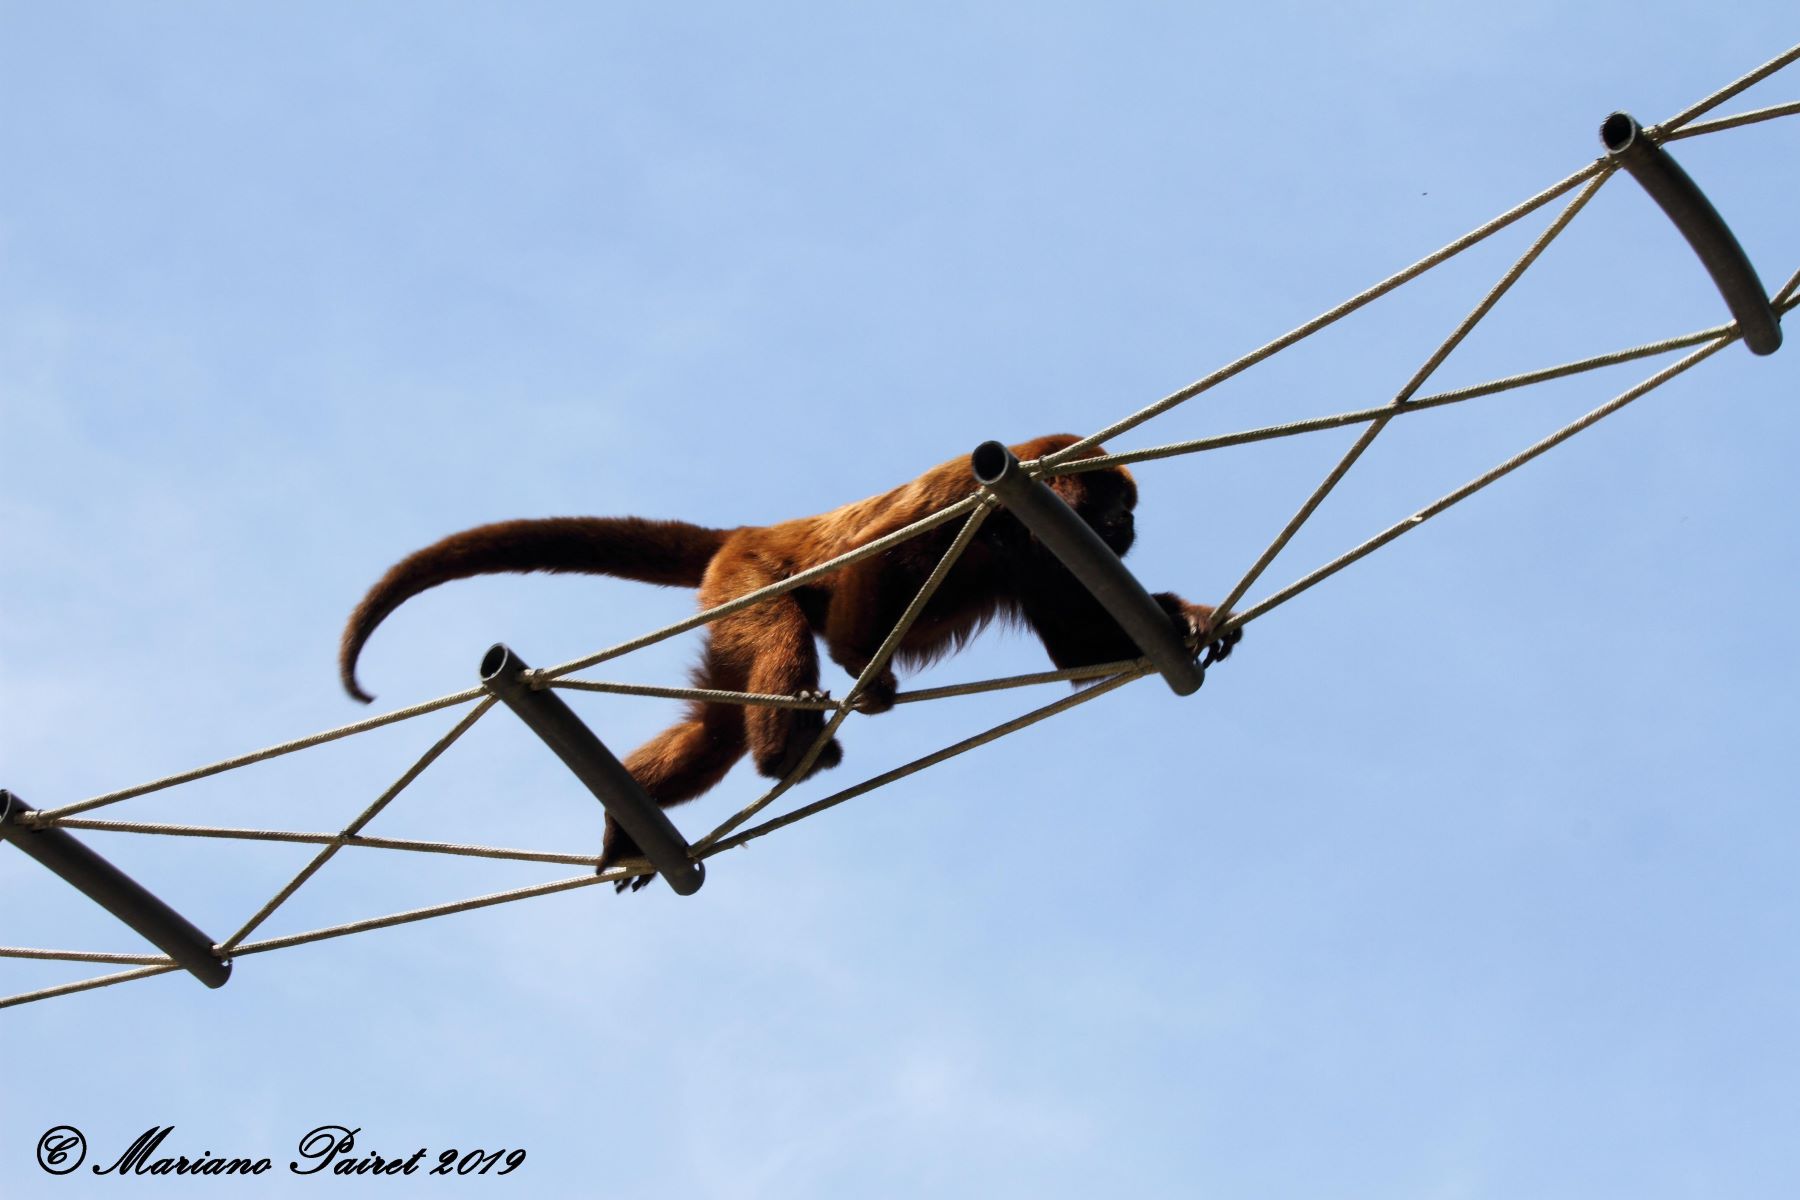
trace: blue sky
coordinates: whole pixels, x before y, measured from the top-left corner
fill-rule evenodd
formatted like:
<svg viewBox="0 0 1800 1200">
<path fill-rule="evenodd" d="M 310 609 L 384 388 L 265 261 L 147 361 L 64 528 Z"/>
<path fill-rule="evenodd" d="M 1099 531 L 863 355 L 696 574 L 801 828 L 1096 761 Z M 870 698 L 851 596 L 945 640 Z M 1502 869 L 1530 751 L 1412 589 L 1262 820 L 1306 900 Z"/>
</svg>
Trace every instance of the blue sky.
<svg viewBox="0 0 1800 1200">
<path fill-rule="evenodd" d="M 828 510 L 995 438 L 1097 429 L 1305 320 L 1591 160 L 1609 110 L 1659 120 L 1794 43 L 1790 7 L 1758 0 L 1722 19 L 1684 5 L 1165 6 L 0 6 L 0 446 L 0 783 L 45 808 L 357 718 L 331 663 L 343 616 L 389 562 L 448 531 L 507 516 L 628 512 L 732 526 Z M 1794 351 L 1763 360 L 1736 347 L 1251 627 L 1241 652 L 1184 701 L 1152 680 L 718 859 L 697 897 L 594 889 L 246 959 L 220 992 L 171 976 L 4 1011 L 0 1179 L 8 1196 L 72 1195 L 31 1161 L 38 1134 L 65 1122 L 114 1155 L 150 1125 L 176 1125 L 169 1149 L 273 1158 L 272 1194 L 442 1192 L 447 1180 L 321 1181 L 284 1175 L 302 1133 L 341 1122 L 382 1153 L 525 1147 L 518 1183 L 552 1196 L 676 1187 L 695 1195 L 1687 1196 L 1791 1193 L 1799 989 L 1794 805 Z M 1454 386 L 1717 324 L 1724 307 L 1666 220 L 1617 178 L 1429 385 Z M 1113 444 L 1121 449 L 1384 402 L 1548 220 L 1548 210 L 1366 312 Z M 392 706 L 469 686 L 483 648 L 504 638 L 535 664 L 566 660 L 685 615 L 687 596 L 610 580 L 515 579 L 464 582 L 408 604 L 370 644 L 363 680 Z M 1256 590 L 1262 596 L 1650 373 L 1643 363 L 1395 422 Z M 1208 602 L 1226 591 L 1356 434 L 1339 431 L 1140 467 L 1139 576 Z M 595 806 L 505 714 L 494 714 L 375 822 L 369 833 L 577 851 L 598 844 Z M 438 715 L 113 809 L 119 818 L 336 830 L 452 722 Z M 1800 118 L 1677 144 L 1773 287 L 1800 265 L 1793 198 Z M 563 876 L 568 868 L 433 859 L 347 850 L 269 923 L 275 935 Z M 91 834 L 93 844 L 221 936 L 308 858 L 306 848 Z M 798 794 L 814 797 L 1055 698 L 1054 688 L 916 706 L 847 726 L 845 764 Z M 22 856 L 0 851 L 0 943 L 132 951 L 133 937 Z M 1041 667 L 1041 649 L 998 632 L 921 680 L 940 683 Z M 578 707 L 622 751 L 668 721 L 671 703 L 607 697 Z M 683 639 L 607 667 L 603 677 L 678 683 L 695 646 Z M 676 819 L 698 834 L 758 791 L 744 768 Z M 0 994 L 81 977 L 84 966 L 7 962 Z M 1727 109 L 1796 99 L 1795 67 Z"/>
</svg>

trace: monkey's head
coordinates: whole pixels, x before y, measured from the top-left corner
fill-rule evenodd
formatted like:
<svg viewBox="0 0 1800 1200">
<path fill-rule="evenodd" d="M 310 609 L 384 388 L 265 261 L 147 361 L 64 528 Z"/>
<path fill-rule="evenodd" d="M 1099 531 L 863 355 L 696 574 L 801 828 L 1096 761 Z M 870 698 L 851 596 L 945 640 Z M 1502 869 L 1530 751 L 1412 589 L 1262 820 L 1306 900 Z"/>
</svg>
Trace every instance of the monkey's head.
<svg viewBox="0 0 1800 1200">
<path fill-rule="evenodd" d="M 1124 556 L 1135 541 L 1134 511 L 1138 497 L 1134 479 L 1123 467 L 1053 477 L 1049 482 L 1052 489 L 1092 527 L 1115 554 Z"/>
<path fill-rule="evenodd" d="M 1134 511 L 1138 498 L 1135 480 L 1124 467 L 1115 466 L 1076 473 L 1051 476 L 1045 480 L 1048 486 L 1095 531 L 1114 553 L 1123 556 L 1135 540 Z M 1014 456 L 1021 461 L 1037 459 L 1064 449 L 1080 440 L 1074 434 L 1059 434 L 1039 438 L 1010 448 Z M 990 477 L 999 466 L 990 458 L 976 464 L 977 478 Z M 1079 458 L 1090 458 L 1105 455 L 1105 448 L 1096 446 L 1085 451 Z"/>
</svg>

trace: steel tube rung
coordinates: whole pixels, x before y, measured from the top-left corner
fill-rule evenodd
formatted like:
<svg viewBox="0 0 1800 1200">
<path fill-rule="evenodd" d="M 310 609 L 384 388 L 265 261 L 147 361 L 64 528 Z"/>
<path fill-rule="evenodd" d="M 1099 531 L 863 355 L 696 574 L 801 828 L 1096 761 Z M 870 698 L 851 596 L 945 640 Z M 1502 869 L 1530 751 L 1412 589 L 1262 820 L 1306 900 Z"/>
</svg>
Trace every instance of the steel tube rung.
<svg viewBox="0 0 1800 1200">
<path fill-rule="evenodd" d="M 533 689 L 523 677 L 528 668 L 505 644 L 497 644 L 488 651 L 481 664 L 481 682 L 547 744 L 601 803 L 678 894 L 691 896 L 704 883 L 704 864 L 691 857 L 690 847 L 663 810 L 648 795 L 607 747 L 551 688 Z"/>
<path fill-rule="evenodd" d="M 1772 354 L 1783 343 L 1779 320 L 1751 262 L 1720 214 L 1690 177 L 1660 145 L 1652 141 L 1629 113 L 1613 112 L 1601 126 L 1601 137 L 1610 157 L 1630 173 L 1661 208 L 1694 249 L 1725 300 L 1747 347 L 1758 356 Z"/>
<path fill-rule="evenodd" d="M 981 444 L 970 459 L 976 480 L 991 491 L 1081 582 L 1149 659 L 1177 695 L 1189 695 L 1199 689 L 1204 677 L 1192 651 L 1183 643 L 1169 617 L 1098 533 L 1041 480 L 1032 478 L 1003 443 L 992 441 Z"/>
<path fill-rule="evenodd" d="M 0 840 L 9 841 L 110 912 L 210 988 L 222 987 L 231 974 L 231 962 L 214 954 L 214 940 L 119 869 L 62 828 L 32 826 L 26 818 L 36 810 L 8 790 L 0 789 Z"/>
</svg>

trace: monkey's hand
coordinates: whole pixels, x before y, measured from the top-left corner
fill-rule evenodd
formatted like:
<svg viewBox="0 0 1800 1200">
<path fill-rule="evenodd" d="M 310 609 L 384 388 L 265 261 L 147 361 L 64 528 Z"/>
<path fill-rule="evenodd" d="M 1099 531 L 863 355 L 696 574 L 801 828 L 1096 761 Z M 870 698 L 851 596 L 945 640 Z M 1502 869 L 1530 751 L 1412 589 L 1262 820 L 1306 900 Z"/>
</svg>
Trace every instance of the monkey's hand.
<svg viewBox="0 0 1800 1200">
<path fill-rule="evenodd" d="M 1233 616 L 1228 612 L 1223 618 L 1216 618 L 1213 608 L 1195 605 L 1198 612 L 1188 614 L 1189 642 L 1198 652 L 1207 652 L 1213 662 L 1227 658 L 1242 638 L 1242 628 L 1234 627 L 1218 637 L 1211 632 Z"/>
<path fill-rule="evenodd" d="M 1211 650 L 1211 662 L 1225 659 L 1242 638 L 1242 629 L 1234 628 L 1221 637 L 1213 637 L 1212 630 L 1232 617 L 1228 612 L 1223 619 L 1215 619 L 1215 610 L 1211 606 L 1187 602 L 1171 593 L 1158 593 L 1154 597 L 1171 618 L 1184 642 L 1197 653 Z"/>
</svg>

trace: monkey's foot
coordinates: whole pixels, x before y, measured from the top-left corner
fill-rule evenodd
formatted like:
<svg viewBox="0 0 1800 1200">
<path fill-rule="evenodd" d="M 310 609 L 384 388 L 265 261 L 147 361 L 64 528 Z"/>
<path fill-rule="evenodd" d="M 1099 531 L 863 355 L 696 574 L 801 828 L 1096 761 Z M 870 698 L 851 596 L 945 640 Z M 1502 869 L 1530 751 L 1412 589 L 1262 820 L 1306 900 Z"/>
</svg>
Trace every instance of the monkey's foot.
<svg viewBox="0 0 1800 1200">
<path fill-rule="evenodd" d="M 859 693 L 852 707 L 858 712 L 868 714 L 882 713 L 890 710 L 894 705 L 898 687 L 897 681 L 890 670 L 872 681 Z M 829 690 L 803 690 L 796 693 L 794 698 L 802 701 L 831 703 L 832 697 Z"/>
<path fill-rule="evenodd" d="M 643 874 L 625 877 L 614 881 L 613 885 L 616 893 L 622 894 L 628 890 L 635 892 L 646 886 L 656 878 L 657 872 L 652 870 Z M 624 860 L 641 856 L 635 855 L 609 856 L 603 852 L 596 868 L 596 874 L 603 874 Z"/>
<path fill-rule="evenodd" d="M 891 671 L 884 671 L 880 676 L 870 682 L 858 696 L 854 705 L 856 711 L 866 714 L 875 714 L 889 711 L 894 707 L 898 686 L 896 678 Z"/>
<path fill-rule="evenodd" d="M 657 877 L 657 873 L 653 870 L 639 875 L 630 876 L 616 880 L 613 885 L 616 893 L 622 894 L 628 890 L 634 892 L 648 885 Z M 618 863 L 610 860 L 603 854 L 596 870 L 596 874 L 603 874 Z M 621 856 L 627 858 L 636 856 Z"/>
<path fill-rule="evenodd" d="M 801 764 L 822 727 L 822 722 L 819 728 L 807 731 L 796 730 L 779 751 L 772 754 L 757 753 L 756 764 L 758 772 L 768 778 L 784 779 Z M 837 739 L 832 737 L 825 745 L 809 769 L 800 779 L 809 778 L 819 771 L 837 766 L 842 760 L 842 748 Z"/>
<path fill-rule="evenodd" d="M 631 837 L 608 815 L 606 821 L 602 852 L 597 863 L 596 874 L 602 874 L 623 861 L 644 858 L 644 853 Z M 656 872 L 651 871 L 640 875 L 625 877 L 614 882 L 615 892 L 621 894 L 628 890 L 636 892 L 656 878 Z"/>
</svg>

